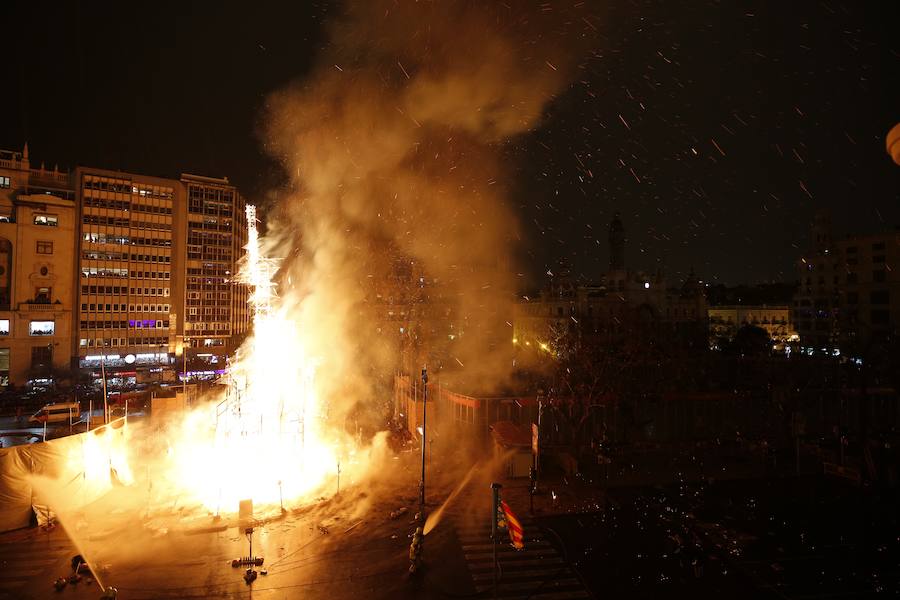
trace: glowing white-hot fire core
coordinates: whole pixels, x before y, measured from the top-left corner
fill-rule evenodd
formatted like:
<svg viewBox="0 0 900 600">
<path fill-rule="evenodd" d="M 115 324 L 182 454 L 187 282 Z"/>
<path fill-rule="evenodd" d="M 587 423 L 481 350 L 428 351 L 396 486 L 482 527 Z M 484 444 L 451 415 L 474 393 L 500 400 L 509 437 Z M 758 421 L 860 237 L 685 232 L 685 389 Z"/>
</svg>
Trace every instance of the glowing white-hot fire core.
<svg viewBox="0 0 900 600">
<path fill-rule="evenodd" d="M 241 499 L 253 499 L 255 503 L 275 503 L 292 501 L 315 492 L 337 469 L 338 441 L 326 434 L 322 404 L 317 397 L 314 384 L 316 362 L 306 346 L 302 330 L 279 304 L 273 279 L 278 263 L 261 255 L 256 227 L 255 208 L 247 206 L 249 239 L 246 265 L 241 280 L 251 286 L 250 304 L 253 309 L 253 333 L 238 353 L 230 371 L 231 383 L 223 400 L 189 416 L 171 453 L 179 485 L 213 510 L 235 511 Z"/>
</svg>

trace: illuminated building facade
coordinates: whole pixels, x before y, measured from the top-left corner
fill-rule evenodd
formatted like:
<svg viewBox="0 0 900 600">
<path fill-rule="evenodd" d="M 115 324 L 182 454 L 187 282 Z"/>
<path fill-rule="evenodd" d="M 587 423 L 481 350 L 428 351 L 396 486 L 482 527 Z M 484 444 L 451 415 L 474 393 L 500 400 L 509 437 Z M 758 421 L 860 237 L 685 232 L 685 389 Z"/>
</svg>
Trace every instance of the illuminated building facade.
<svg viewBox="0 0 900 600">
<path fill-rule="evenodd" d="M 128 364 L 130 368 L 169 369 L 175 348 L 180 292 L 176 287 L 176 274 L 180 266 L 177 252 L 178 210 L 184 203 L 181 184 L 175 180 L 98 169 L 78 167 L 75 173 L 80 226 L 77 242 L 79 256 L 77 293 L 78 319 L 75 336 L 77 343 L 75 353 L 82 368 L 98 368 L 101 355 L 112 369 Z"/>
<path fill-rule="evenodd" d="M 245 200 L 227 178 L 222 179 L 183 174 L 181 180 L 186 200 L 185 241 L 182 259 L 186 269 L 178 275 L 185 280 L 184 310 L 185 318 L 180 334 L 187 353 L 187 361 L 194 369 L 217 368 L 224 366 L 224 356 L 233 350 L 247 332 L 251 317 L 248 302 L 248 287 L 234 282 L 247 242 L 247 225 L 245 215 Z"/>
<path fill-rule="evenodd" d="M 709 307 L 708 312 L 710 339 L 710 347 L 719 348 L 722 341 L 732 340 L 742 326 L 755 326 L 765 330 L 774 343 L 781 344 L 798 341 L 798 335 L 794 328 L 791 307 L 786 305 L 724 305 Z"/>
<path fill-rule="evenodd" d="M 560 339 L 577 331 L 594 334 L 603 332 L 614 337 L 624 334 L 639 324 L 655 323 L 692 337 L 706 337 L 707 306 L 703 285 L 692 272 L 680 287 L 669 287 L 661 272 L 651 273 L 627 270 L 625 262 L 625 229 L 617 213 L 609 227 L 610 269 L 599 282 L 592 284 L 576 284 L 566 265 L 561 264 L 552 275 L 551 281 L 536 298 L 526 297 L 514 307 L 513 344 L 524 350 L 528 348 L 549 351 Z"/>
<path fill-rule="evenodd" d="M 234 349 L 249 329 L 248 288 L 233 282 L 248 238 L 243 198 L 229 180 L 187 175 L 177 180 L 79 166 L 73 174 L 31 167 L 27 145 L 22 152 L 0 151 L 0 386 L 47 382 L 72 366 L 99 372 L 101 360 L 114 376 L 118 371 L 140 381 L 172 380 L 188 362 L 180 351 L 187 345 L 189 360 L 224 365 L 224 355 Z M 204 370 L 203 363 L 188 368 Z"/>
<path fill-rule="evenodd" d="M 22 152 L 0 151 L 0 389 L 32 383 L 38 385 L 50 382 L 70 366 L 73 312 L 74 233 L 77 229 L 74 191 L 68 174 L 42 168 L 31 169 L 27 144 Z"/>
</svg>

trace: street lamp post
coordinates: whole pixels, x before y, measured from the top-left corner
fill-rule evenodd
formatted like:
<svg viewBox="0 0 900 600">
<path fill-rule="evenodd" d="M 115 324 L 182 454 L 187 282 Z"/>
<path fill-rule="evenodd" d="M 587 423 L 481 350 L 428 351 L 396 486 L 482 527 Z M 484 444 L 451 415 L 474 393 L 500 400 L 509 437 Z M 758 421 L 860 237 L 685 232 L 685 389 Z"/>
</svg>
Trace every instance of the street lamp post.
<svg viewBox="0 0 900 600">
<path fill-rule="evenodd" d="M 103 401 L 104 413 L 104 424 L 108 424 L 108 419 L 109 411 L 108 413 L 107 390 L 107 382 L 105 370 L 105 355 L 101 353 L 101 359 L 100 363 L 101 369 L 101 377 Z M 104 347 L 101 351 L 105 351 Z"/>
<path fill-rule="evenodd" d="M 426 447 L 427 431 L 426 426 L 427 404 L 427 385 L 428 379 L 427 372 L 427 368 L 422 368 L 421 375 L 423 386 L 423 411 L 422 428 L 421 451 L 421 469 L 420 492 L 420 509 L 419 511 L 420 519 L 424 524 L 425 510 L 425 479 L 426 457 Z"/>
<path fill-rule="evenodd" d="M 187 387 L 186 389 L 188 375 L 187 374 L 187 345 L 190 339 L 186 336 L 182 336 L 182 347 L 183 369 L 183 402 L 187 403 Z"/>
</svg>

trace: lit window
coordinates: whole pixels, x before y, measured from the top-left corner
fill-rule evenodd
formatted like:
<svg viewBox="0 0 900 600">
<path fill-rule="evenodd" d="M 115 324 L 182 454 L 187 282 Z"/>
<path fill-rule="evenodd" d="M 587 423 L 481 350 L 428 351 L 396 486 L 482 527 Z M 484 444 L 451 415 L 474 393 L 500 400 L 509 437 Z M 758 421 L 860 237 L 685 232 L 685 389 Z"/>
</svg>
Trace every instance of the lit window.
<svg viewBox="0 0 900 600">
<path fill-rule="evenodd" d="M 29 334 L 33 336 L 44 336 L 53 335 L 55 331 L 55 321 L 30 321 Z"/>
<path fill-rule="evenodd" d="M 0 188 L 7 188 L 11 187 L 11 182 L 10 177 L 6 176 L 0 176 Z"/>
<path fill-rule="evenodd" d="M 56 227 L 58 226 L 58 216 L 54 215 L 36 214 L 34 216 L 34 224 L 36 225 Z"/>
<path fill-rule="evenodd" d="M 7 319 L 3 319 L 1 320 L 0 321 L 0 335 L 8 335 L 9 333 L 10 321 Z"/>
</svg>

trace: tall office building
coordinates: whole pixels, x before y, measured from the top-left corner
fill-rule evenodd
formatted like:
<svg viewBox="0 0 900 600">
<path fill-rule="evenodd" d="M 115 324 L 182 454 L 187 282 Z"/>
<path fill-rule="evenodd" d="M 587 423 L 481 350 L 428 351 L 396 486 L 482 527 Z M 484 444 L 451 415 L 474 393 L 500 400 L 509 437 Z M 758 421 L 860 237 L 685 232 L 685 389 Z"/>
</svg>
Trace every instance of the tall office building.
<svg viewBox="0 0 900 600">
<path fill-rule="evenodd" d="M 186 203 L 185 232 L 186 242 L 183 246 L 185 270 L 178 276 L 184 276 L 184 328 L 178 332 L 183 336 L 188 370 L 215 370 L 224 367 L 224 356 L 235 349 L 236 344 L 240 343 L 249 325 L 248 288 L 243 285 L 235 285 L 235 280 L 247 242 L 247 227 L 245 213 L 245 200 L 227 178 L 215 178 L 184 174 L 180 178 L 185 191 Z"/>
<path fill-rule="evenodd" d="M 175 180 L 98 169 L 78 167 L 75 174 L 80 226 L 76 243 L 79 256 L 77 305 L 80 311 L 75 333 L 76 347 L 74 352 L 81 368 L 97 368 L 103 355 L 107 366 L 114 371 L 119 367 L 171 372 L 176 343 L 177 323 L 181 305 L 176 285 L 179 257 L 175 247 L 179 223 L 179 208 L 184 206 L 182 186 Z"/>
</svg>

